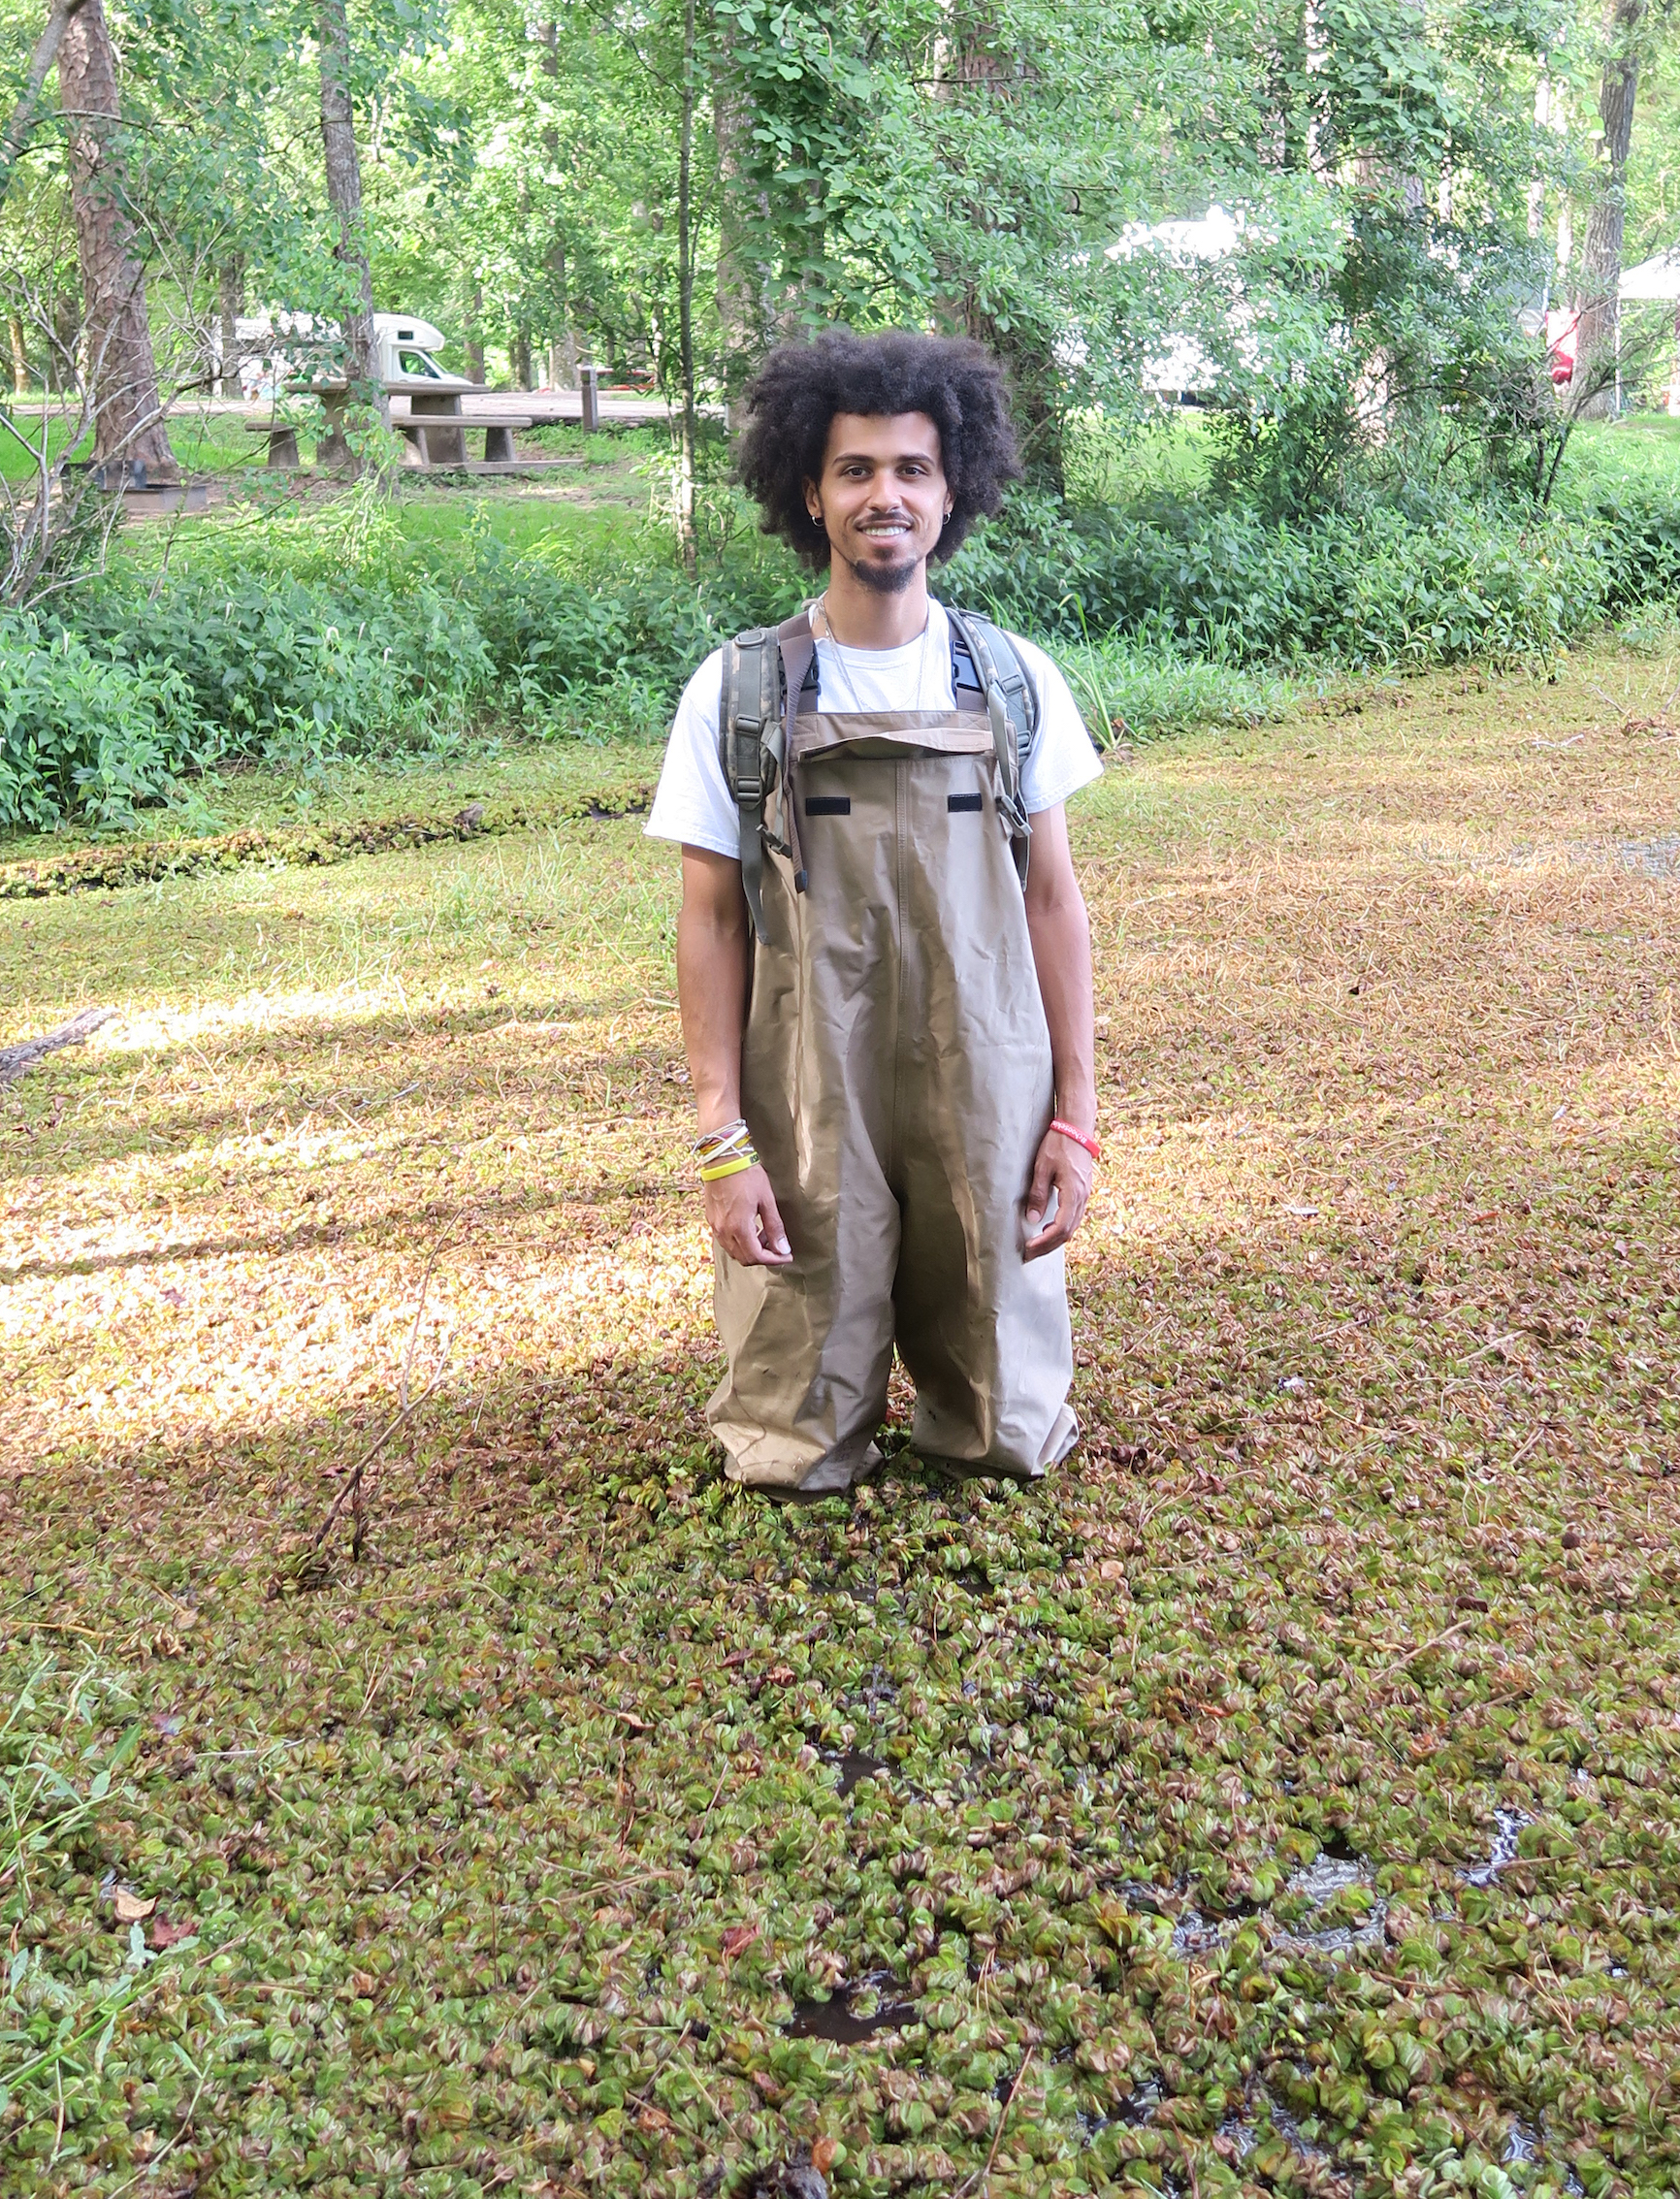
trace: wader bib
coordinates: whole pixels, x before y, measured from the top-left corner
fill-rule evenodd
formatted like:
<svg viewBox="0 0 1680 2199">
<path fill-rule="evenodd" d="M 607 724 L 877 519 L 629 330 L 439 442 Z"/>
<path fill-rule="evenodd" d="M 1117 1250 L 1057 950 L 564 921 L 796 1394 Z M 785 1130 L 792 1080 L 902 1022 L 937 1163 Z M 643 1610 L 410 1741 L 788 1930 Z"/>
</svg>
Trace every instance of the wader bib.
<svg viewBox="0 0 1680 2199">
<path fill-rule="evenodd" d="M 742 1112 L 770 1180 L 793 1253 L 787 1268 L 742 1267 L 715 1246 L 715 1313 L 729 1364 L 707 1410 L 733 1479 L 764 1487 L 841 1490 L 874 1469 L 894 1342 L 918 1390 L 912 1442 L 920 1455 L 963 1471 L 1031 1478 L 1065 1455 L 1078 1436 L 1067 1403 L 1073 1358 L 1062 1252 L 1023 1262 L 1025 1192 L 1054 1106 L 1050 1050 L 1007 818 L 1000 815 L 992 720 L 979 710 L 841 713 L 819 707 L 809 631 L 791 620 L 780 635 L 787 671 L 786 767 L 766 817 L 761 935 L 756 940 L 742 1063 Z"/>
</svg>

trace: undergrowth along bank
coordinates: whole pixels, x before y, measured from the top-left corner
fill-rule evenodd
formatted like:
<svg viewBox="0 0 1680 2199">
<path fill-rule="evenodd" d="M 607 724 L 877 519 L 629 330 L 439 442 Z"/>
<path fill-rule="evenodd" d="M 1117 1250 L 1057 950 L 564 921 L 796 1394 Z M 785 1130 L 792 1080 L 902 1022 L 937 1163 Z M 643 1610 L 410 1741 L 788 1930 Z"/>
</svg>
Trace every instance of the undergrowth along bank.
<svg viewBox="0 0 1680 2199">
<path fill-rule="evenodd" d="M 412 538 L 394 506 L 354 491 L 334 506 L 249 526 L 201 529 L 161 574 L 126 557 L 56 613 L 0 615 L 0 829 L 50 829 L 67 817 L 120 830 L 192 773 L 232 755 L 296 762 L 319 756 L 458 750 L 489 725 L 535 738 L 661 738 L 683 680 L 731 631 L 784 618 L 807 593 L 810 577 L 767 544 L 737 549 L 691 583 L 654 534 L 580 539 L 560 530 L 515 548 L 496 537 L 482 510 L 464 533 Z M 1289 708 L 1296 680 L 1327 669 L 1419 668 L 1468 658 L 1545 663 L 1585 632 L 1680 595 L 1680 500 L 1663 486 L 1626 486 L 1553 513 L 1461 506 L 1422 523 L 1389 506 L 1279 525 L 1239 507 L 1162 501 L 1145 510 L 1082 510 L 1024 493 L 975 535 L 939 578 L 940 592 L 1051 644 L 1066 659 L 1095 738 L 1161 732 L 1207 722 L 1268 722 Z"/>
<path fill-rule="evenodd" d="M 290 828 L 250 827 L 197 839 L 169 839 L 107 844 L 0 866 L 0 900 L 41 898 L 81 890 L 102 890 L 233 870 L 248 865 L 313 867 L 451 840 L 468 840 L 596 816 L 616 817 L 641 812 L 652 801 L 651 782 L 629 798 L 606 803 L 573 797 L 547 802 L 474 802 L 451 814 L 404 815 L 317 822 Z"/>
</svg>

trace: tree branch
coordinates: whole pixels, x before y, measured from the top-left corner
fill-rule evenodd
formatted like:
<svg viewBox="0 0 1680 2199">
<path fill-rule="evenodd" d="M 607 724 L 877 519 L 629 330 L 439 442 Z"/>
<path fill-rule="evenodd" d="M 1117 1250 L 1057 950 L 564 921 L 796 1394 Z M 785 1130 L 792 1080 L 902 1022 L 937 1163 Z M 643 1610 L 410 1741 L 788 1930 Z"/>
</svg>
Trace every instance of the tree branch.
<svg viewBox="0 0 1680 2199">
<path fill-rule="evenodd" d="M 53 0 L 46 25 L 32 54 L 25 84 L 0 145 L 0 204 L 4 201 L 15 167 L 34 124 L 35 110 L 43 84 L 55 60 L 66 27 L 86 4 L 86 0 Z"/>
</svg>

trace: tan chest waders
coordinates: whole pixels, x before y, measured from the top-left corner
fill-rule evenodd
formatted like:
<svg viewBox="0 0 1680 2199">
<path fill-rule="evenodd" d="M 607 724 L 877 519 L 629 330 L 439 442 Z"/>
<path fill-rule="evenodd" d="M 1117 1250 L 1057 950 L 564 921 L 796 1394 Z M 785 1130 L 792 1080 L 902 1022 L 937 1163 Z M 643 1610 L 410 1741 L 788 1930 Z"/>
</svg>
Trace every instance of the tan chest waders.
<svg viewBox="0 0 1680 2199">
<path fill-rule="evenodd" d="M 823 706 L 804 614 L 774 633 L 744 635 L 727 651 L 720 739 L 742 819 L 743 876 L 757 934 L 742 1066 L 742 1110 L 776 1196 L 794 1257 L 788 1268 L 742 1267 L 715 1248 L 715 1311 L 729 1366 L 707 1409 L 733 1479 L 769 1488 L 838 1491 L 873 1470 L 894 1343 L 918 1390 L 912 1442 L 919 1455 L 966 1471 L 1031 1477 L 1067 1453 L 1078 1434 L 1067 1401 L 1073 1360 L 1061 1252 L 1024 1262 L 1024 1199 L 1054 1099 L 1050 1044 L 1023 906 L 1027 825 L 1018 792 L 1032 698 L 1011 649 L 993 628 L 951 613 L 957 679 L 955 710 L 843 713 Z"/>
</svg>

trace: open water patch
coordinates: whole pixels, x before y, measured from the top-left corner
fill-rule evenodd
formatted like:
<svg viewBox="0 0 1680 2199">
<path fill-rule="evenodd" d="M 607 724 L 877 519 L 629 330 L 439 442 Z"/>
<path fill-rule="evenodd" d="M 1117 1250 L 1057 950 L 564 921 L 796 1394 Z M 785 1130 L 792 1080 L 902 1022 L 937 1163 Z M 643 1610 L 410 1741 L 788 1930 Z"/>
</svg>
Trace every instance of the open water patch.
<svg viewBox="0 0 1680 2199">
<path fill-rule="evenodd" d="M 792 2019 L 782 2027 L 786 2036 L 797 2038 L 818 2038 L 841 2045 L 862 2044 L 883 2030 L 901 2029 L 916 2020 L 916 2003 L 878 1997 L 883 1988 L 896 1983 L 890 1972 L 872 1973 L 824 2001 L 813 1999 L 795 2001 Z M 873 2008 L 855 2009 L 853 2001 L 874 2001 Z"/>
<path fill-rule="evenodd" d="M 1422 863 L 1476 874 L 1512 870 L 1531 871 L 1559 867 L 1593 870 L 1662 881 L 1680 879 L 1680 833 L 1669 832 L 1643 839 L 1598 838 L 1572 841 L 1521 842 L 1502 851 L 1468 850 L 1437 844 L 1416 845 L 1410 852 Z"/>
<path fill-rule="evenodd" d="M 1149 2122 L 1162 2104 L 1162 2093 L 1159 2084 L 1151 2079 L 1136 2086 L 1131 2093 L 1116 2102 L 1111 2120 L 1131 2127 L 1142 2127 Z"/>
<path fill-rule="evenodd" d="M 1344 1956 L 1381 1945 L 1388 1906 L 1372 1892 L 1372 1874 L 1366 1861 L 1352 1853 L 1325 1853 L 1293 1874 L 1283 1889 L 1283 1898 L 1307 1908 L 1296 1924 L 1274 1923 L 1269 1933 L 1273 1947 L 1283 1954 Z M 1371 1898 L 1356 1919 L 1341 1915 L 1322 1923 L 1314 1923 L 1356 1889 L 1364 1889 Z"/>
<path fill-rule="evenodd" d="M 1507 2135 L 1501 2161 L 1505 2167 L 1538 2163 L 1542 2156 L 1542 2141 L 1540 2133 L 1519 2118 L 1513 2118 Z"/>
<path fill-rule="evenodd" d="M 1614 869 L 1630 875 L 1667 879 L 1680 875 L 1680 833 L 1665 833 L 1647 840 L 1613 841 L 1598 840 L 1568 844 L 1568 858 L 1576 866 Z"/>
<path fill-rule="evenodd" d="M 824 1751 L 824 1761 L 837 1767 L 839 1773 L 838 1794 L 841 1798 L 849 1797 L 857 1786 L 863 1782 L 878 1779 L 886 1782 L 890 1779 L 891 1767 L 887 1762 L 860 1750 L 851 1749 L 843 1752 Z"/>
<path fill-rule="evenodd" d="M 1321 2166 L 1334 2166 L 1334 2157 L 1330 2151 L 1308 2138 L 1294 2115 L 1272 2095 L 1267 2092 L 1265 2102 L 1274 2134 L 1286 2144 L 1307 2163 Z"/>
<path fill-rule="evenodd" d="M 1523 1828 L 1534 1821 L 1525 1812 L 1511 1808 L 1502 1808 L 1495 1811 L 1495 1830 L 1490 1854 L 1485 1861 L 1462 1868 L 1458 1873 L 1461 1883 L 1477 1886 L 1491 1886 L 1503 1870 L 1518 1859 L 1520 1835 Z"/>
<path fill-rule="evenodd" d="M 1208 1951 L 1234 1937 L 1241 1926 L 1241 1919 L 1209 1920 L 1193 1908 L 1185 1907 L 1175 1922 L 1171 1944 L 1172 1956 L 1181 1960 Z"/>
</svg>

